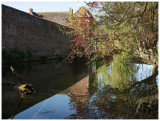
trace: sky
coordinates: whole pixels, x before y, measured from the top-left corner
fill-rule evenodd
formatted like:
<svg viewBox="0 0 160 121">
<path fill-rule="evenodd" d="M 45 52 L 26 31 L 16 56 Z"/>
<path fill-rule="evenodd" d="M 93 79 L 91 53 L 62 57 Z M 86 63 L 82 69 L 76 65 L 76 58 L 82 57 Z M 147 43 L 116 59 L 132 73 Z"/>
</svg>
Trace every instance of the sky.
<svg viewBox="0 0 160 121">
<path fill-rule="evenodd" d="M 82 1 L 77 1 L 73 2 L 73 1 L 47 1 L 48 2 L 40 1 L 35 2 L 27 1 L 29 2 L 25 1 L 14 1 L 16 2 L 12 1 L 2 1 L 1 3 L 3 4 L 17 9 L 28 13 L 29 12 L 29 8 L 32 8 L 34 12 L 48 12 L 63 11 L 69 11 L 69 8 L 72 8 L 73 9 L 73 13 L 74 13 L 80 8 L 78 7 L 84 6 L 85 8 L 86 4 Z"/>
</svg>

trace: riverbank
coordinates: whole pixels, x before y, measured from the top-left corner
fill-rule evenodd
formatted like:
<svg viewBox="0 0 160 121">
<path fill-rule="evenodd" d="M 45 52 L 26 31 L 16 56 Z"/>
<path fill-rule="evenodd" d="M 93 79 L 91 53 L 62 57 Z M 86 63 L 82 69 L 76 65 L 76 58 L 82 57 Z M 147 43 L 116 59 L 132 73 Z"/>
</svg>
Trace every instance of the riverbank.
<svg viewBox="0 0 160 121">
<path fill-rule="evenodd" d="M 144 50 L 140 48 L 140 49 L 135 52 L 136 56 L 137 54 L 139 59 L 137 60 L 140 60 L 144 62 L 145 63 L 153 64 L 157 64 L 158 66 L 158 53 L 154 53 L 152 49 L 146 50 Z"/>
</svg>

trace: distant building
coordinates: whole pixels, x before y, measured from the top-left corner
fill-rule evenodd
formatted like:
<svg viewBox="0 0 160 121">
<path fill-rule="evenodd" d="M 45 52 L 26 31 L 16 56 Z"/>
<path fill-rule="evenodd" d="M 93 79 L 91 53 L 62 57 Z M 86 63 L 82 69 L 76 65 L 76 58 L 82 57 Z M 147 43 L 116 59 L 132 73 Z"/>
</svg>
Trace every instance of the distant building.
<svg viewBox="0 0 160 121">
<path fill-rule="evenodd" d="M 37 17 L 38 17 L 51 21 L 62 25 L 66 25 L 66 23 L 65 19 L 68 18 L 69 18 L 69 13 L 71 10 L 70 11 L 58 12 L 39 12 L 37 13 L 32 11 L 34 10 L 30 8 L 29 10 L 29 14 L 32 15 L 33 15 Z"/>
<path fill-rule="evenodd" d="M 90 10 L 88 10 L 83 6 L 78 9 L 80 10 L 76 10 L 78 11 L 74 14 L 74 17 L 79 18 L 93 18 L 92 14 L 88 11 Z"/>
<path fill-rule="evenodd" d="M 32 11 L 34 10 L 31 8 L 29 10 L 29 14 L 38 17 L 54 22 L 59 24 L 67 26 L 65 25 L 67 25 L 66 20 L 67 19 L 69 19 L 69 15 L 72 14 L 73 14 L 73 9 L 70 8 L 69 11 L 57 12 L 37 12 L 37 13 Z M 84 7 L 82 7 L 84 6 L 80 7 L 74 15 L 75 18 L 84 18 L 89 19 L 93 18 L 92 14 Z"/>
<path fill-rule="evenodd" d="M 70 36 L 61 32 L 57 26 L 58 25 L 66 26 L 63 28 L 68 29 L 66 21 L 66 19 L 68 19 L 70 14 L 72 14 L 76 17 L 81 17 L 86 18 L 87 22 L 92 16 L 91 13 L 85 8 L 84 7 L 80 7 L 78 11 L 73 14 L 73 10 L 74 9 L 69 9 L 69 11 L 61 12 L 34 12 L 34 10 L 33 9 L 29 9 L 29 13 L 7 6 L 2 4 L 2 48 L 8 50 L 6 51 L 10 51 L 13 49 L 17 49 L 22 51 L 26 53 L 30 52 L 34 55 L 41 55 L 45 56 L 57 54 L 66 56 L 69 52 L 70 40 Z"/>
</svg>

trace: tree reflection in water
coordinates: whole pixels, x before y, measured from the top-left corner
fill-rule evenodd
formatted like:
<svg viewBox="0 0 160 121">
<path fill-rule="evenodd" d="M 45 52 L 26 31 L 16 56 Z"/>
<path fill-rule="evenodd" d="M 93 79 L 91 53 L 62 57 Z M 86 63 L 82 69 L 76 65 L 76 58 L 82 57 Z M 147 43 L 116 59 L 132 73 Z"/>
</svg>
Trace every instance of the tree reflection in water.
<svg viewBox="0 0 160 121">
<path fill-rule="evenodd" d="M 156 80 L 156 76 L 158 75 L 157 71 L 153 72 L 152 75 L 146 75 L 150 77 L 144 77 L 147 79 L 139 80 L 137 78 L 137 73 L 139 69 L 140 68 L 130 61 L 131 58 L 122 58 L 122 56 L 117 55 L 116 57 L 115 55 L 112 63 L 101 65 L 103 66 L 96 67 L 97 70 L 94 76 L 95 77 L 89 77 L 92 78 L 92 82 L 90 85 L 89 89 L 90 95 L 92 95 L 88 101 L 86 100 L 82 102 L 76 98 L 72 98 L 70 105 L 77 111 L 76 114 L 73 114 L 66 118 L 77 118 L 94 119 L 92 118 L 99 119 L 153 119 L 157 119 L 158 117 L 158 92 Z"/>
<path fill-rule="evenodd" d="M 85 104 L 88 99 L 88 97 L 81 97 L 73 96 L 75 97 L 71 97 L 70 104 L 70 109 L 72 110 L 76 110 L 76 114 L 72 114 L 68 117 L 66 118 L 69 119 L 86 119 L 87 118 L 86 115 L 89 110 L 87 105 L 86 107 L 86 104 Z"/>
<path fill-rule="evenodd" d="M 110 66 L 106 67 L 106 65 L 104 65 L 98 68 L 96 76 L 99 83 L 99 88 L 92 99 L 92 105 L 93 105 L 98 108 L 97 113 L 98 117 L 102 117 L 112 119 L 135 119 L 133 118 L 147 119 L 158 118 L 158 94 L 157 96 L 158 91 L 156 83 L 156 77 L 158 74 L 157 72 L 153 73 L 152 74 L 151 76 L 143 80 L 139 81 L 136 80 L 136 73 L 137 73 L 139 68 L 138 68 L 128 59 L 122 58 L 122 56 L 114 56 L 113 62 Z"/>
</svg>

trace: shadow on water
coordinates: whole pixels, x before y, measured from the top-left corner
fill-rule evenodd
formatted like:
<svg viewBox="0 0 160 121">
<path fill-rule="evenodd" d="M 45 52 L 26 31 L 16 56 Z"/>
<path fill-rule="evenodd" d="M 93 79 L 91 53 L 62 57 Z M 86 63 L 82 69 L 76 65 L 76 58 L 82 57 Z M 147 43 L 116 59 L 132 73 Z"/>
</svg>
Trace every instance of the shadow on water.
<svg viewBox="0 0 160 121">
<path fill-rule="evenodd" d="M 74 84 L 80 80 L 87 76 L 87 67 L 86 65 L 82 63 L 78 64 L 71 64 L 61 63 L 55 64 L 52 63 L 48 64 L 43 64 L 30 67 L 26 69 L 25 66 L 26 65 L 14 66 L 17 71 L 21 76 L 22 80 L 26 83 L 31 83 L 33 87 L 36 91 L 36 94 L 28 96 L 24 99 L 22 103 L 19 107 L 16 112 L 20 112 L 34 105 L 39 102 L 56 94 Z M 4 119 L 9 118 L 11 117 L 13 112 L 14 112 L 18 102 L 22 99 L 18 91 L 13 88 L 12 87 L 3 85 L 2 90 L 2 109 L 3 107 L 2 114 L 2 118 Z M 14 77 L 12 73 L 8 68 L 10 67 L 8 66 L 4 67 L 3 66 L 3 71 L 6 71 L 4 76 L 3 74 L 2 79 L 2 83 L 9 82 L 11 82 L 16 85 L 17 81 L 16 77 Z"/>
<path fill-rule="evenodd" d="M 3 109 L 3 118 L 10 118 L 15 110 L 16 108 L 15 119 L 158 119 L 158 78 L 157 65 L 153 66 L 153 65 L 133 63 L 127 59 L 121 59 L 121 56 L 116 55 L 113 60 L 114 61 L 104 64 L 95 62 L 90 65 L 90 74 L 86 65 L 81 63 L 79 64 L 67 64 L 63 63 L 55 64 L 45 64 L 34 66 L 29 70 L 27 72 L 26 70 L 21 73 L 23 79 L 27 80 L 30 84 L 31 82 L 37 93 L 33 95 L 27 96 L 22 102 L 20 106 L 16 109 L 17 103 L 21 98 L 19 94 L 14 89 L 7 86 L 3 86 L 3 93 L 2 97 Z M 3 77 L 3 81 L 10 80 L 15 80 L 8 72 L 6 76 Z"/>
</svg>

